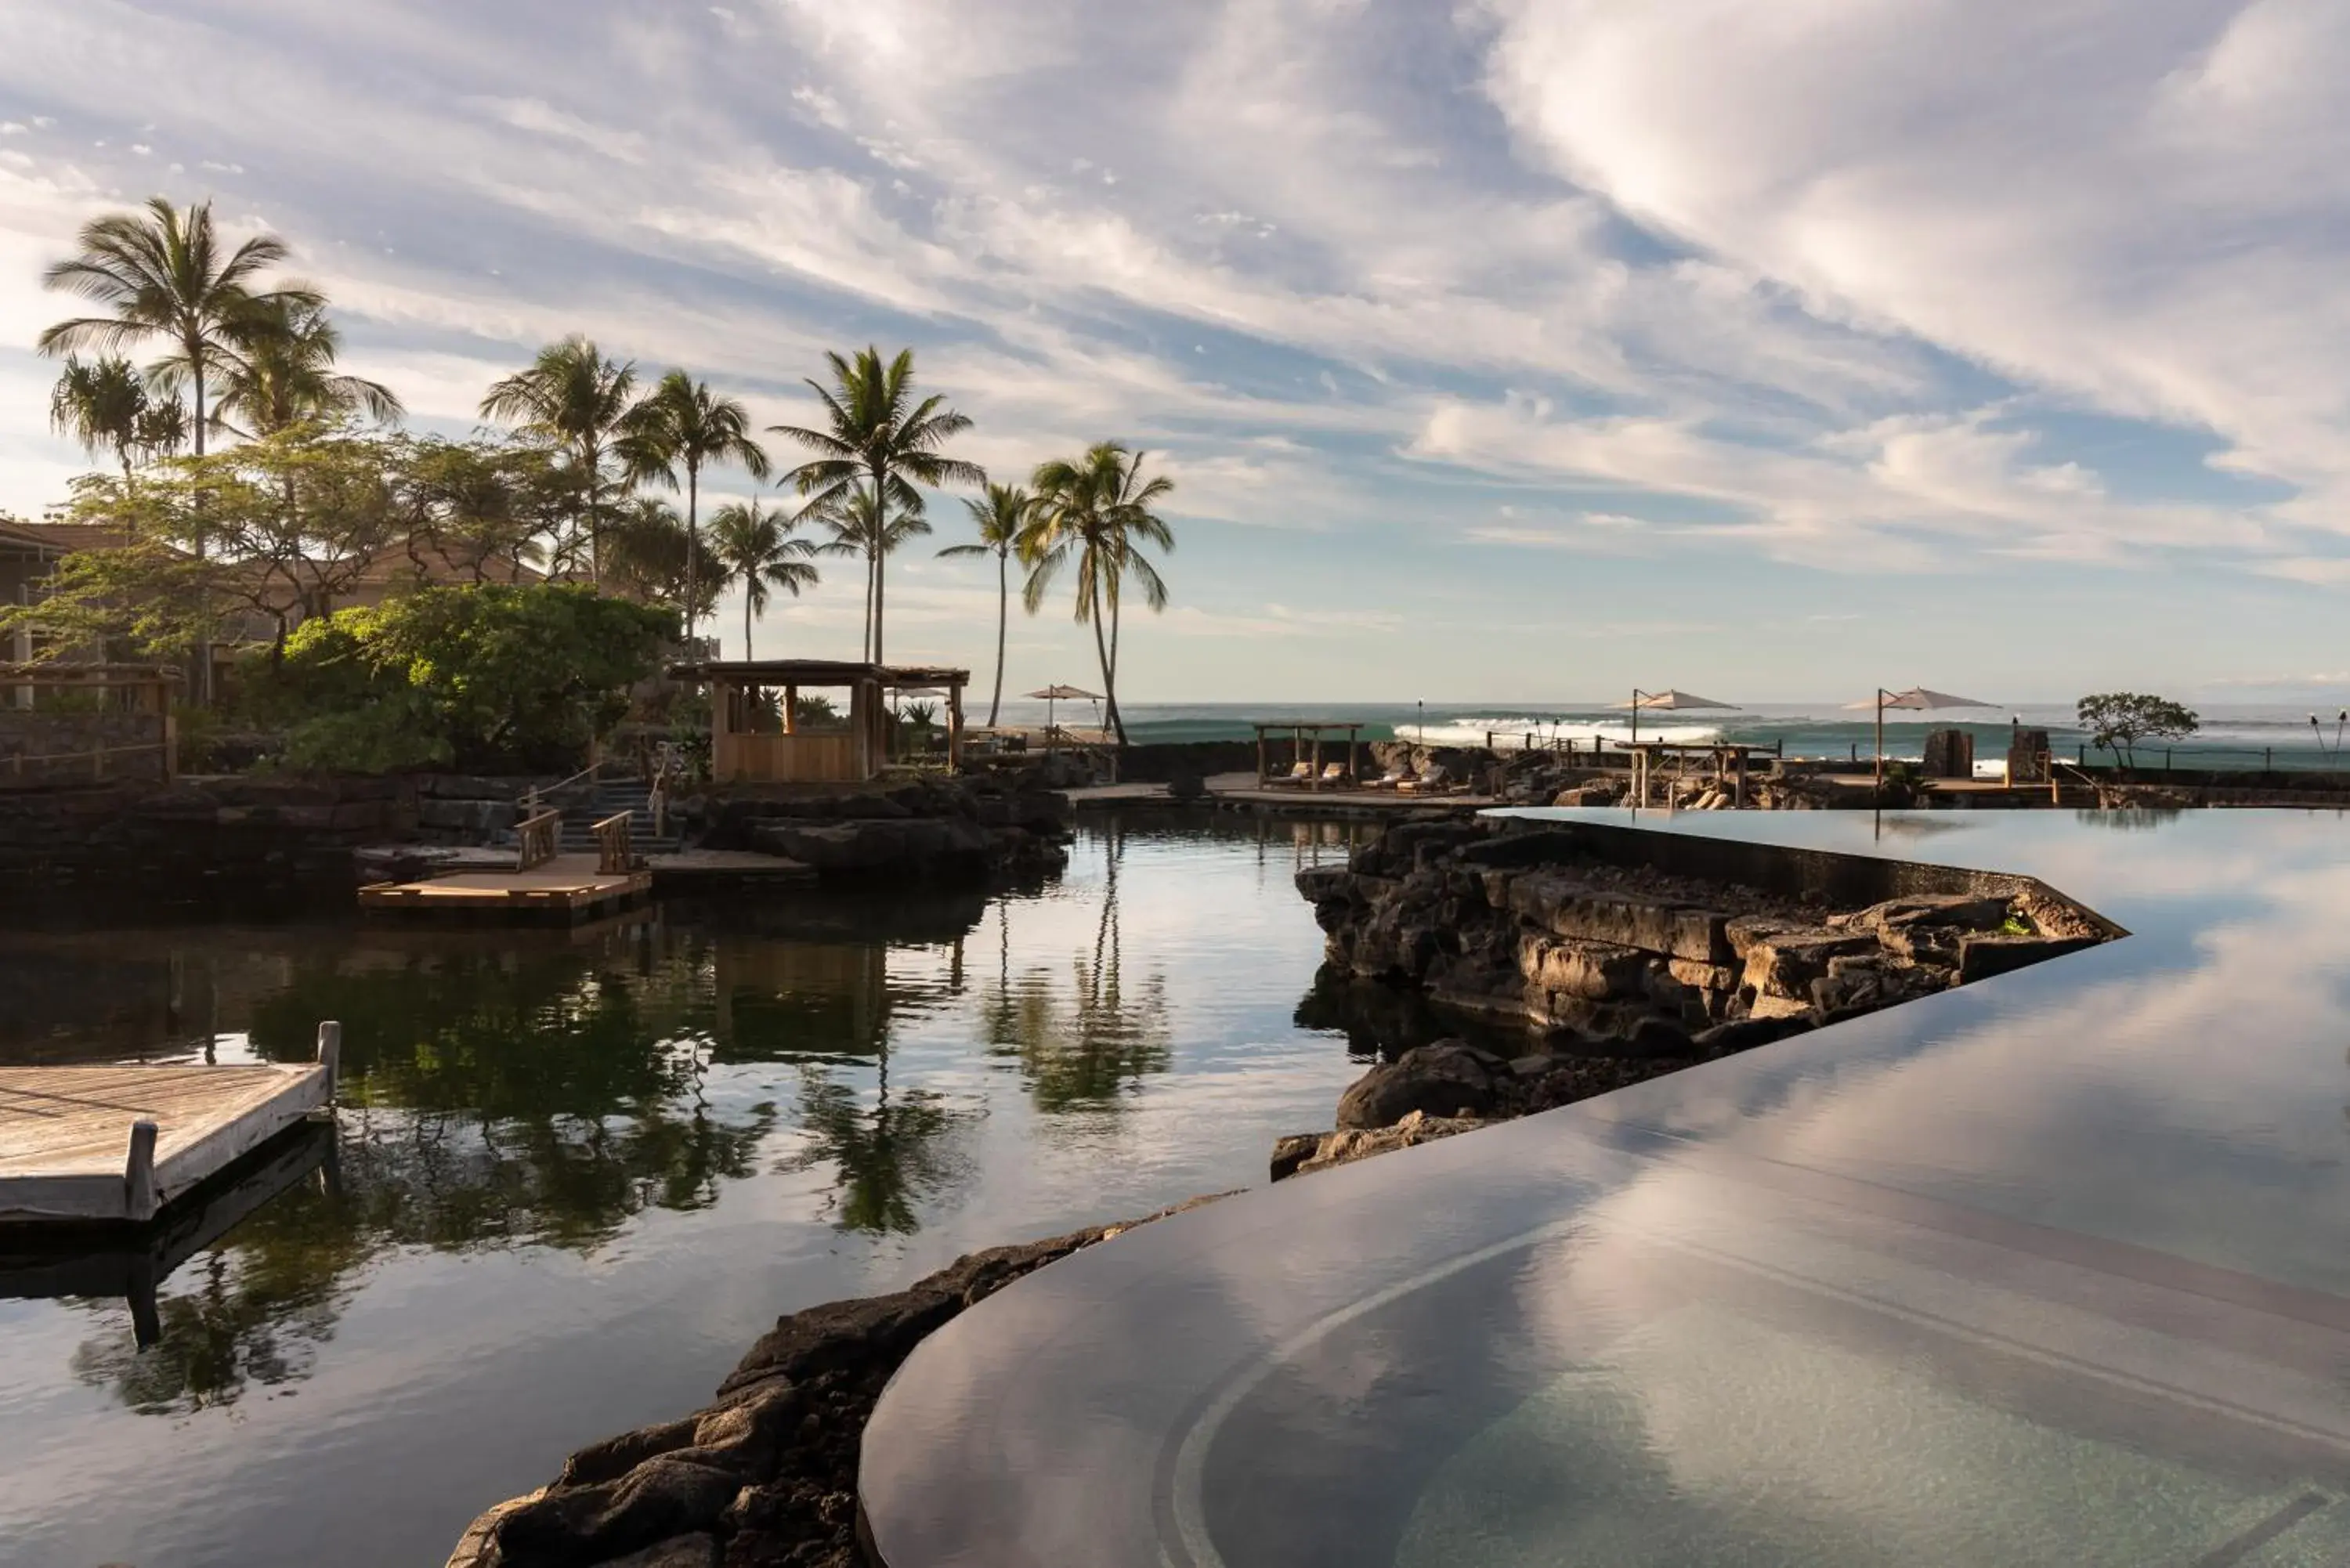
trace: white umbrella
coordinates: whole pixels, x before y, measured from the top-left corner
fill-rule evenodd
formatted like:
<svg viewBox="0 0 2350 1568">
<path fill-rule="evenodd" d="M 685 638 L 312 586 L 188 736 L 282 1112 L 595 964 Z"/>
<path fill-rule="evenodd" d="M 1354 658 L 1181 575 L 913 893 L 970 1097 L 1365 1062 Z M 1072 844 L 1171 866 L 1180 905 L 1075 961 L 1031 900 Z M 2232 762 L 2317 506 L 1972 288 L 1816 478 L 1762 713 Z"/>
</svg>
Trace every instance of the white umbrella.
<svg viewBox="0 0 2350 1568">
<path fill-rule="evenodd" d="M 1632 712 L 1630 738 L 1637 745 L 1638 712 L 1642 711 L 1736 710 L 1734 705 L 1705 698 L 1670 688 L 1656 692 L 1646 692 L 1635 687 L 1630 702 L 1611 705 L 1614 711 L 1628 710 Z"/>
<path fill-rule="evenodd" d="M 1847 711 L 1876 710 L 1876 740 L 1875 784 L 1881 791 L 1884 769 L 1883 725 L 1885 710 L 1932 711 L 1945 709 L 1988 708 L 1995 705 L 1981 701 L 1920 687 L 1895 692 L 1880 687 L 1873 699 L 1846 705 Z"/>
<path fill-rule="evenodd" d="M 1097 694 L 1067 684 L 1055 684 L 1025 695 L 1031 700 L 1045 700 L 1048 704 L 1047 733 L 1049 738 L 1054 727 L 1054 704 L 1062 700 L 1087 700 L 1097 701 L 1100 700 Z"/>
</svg>

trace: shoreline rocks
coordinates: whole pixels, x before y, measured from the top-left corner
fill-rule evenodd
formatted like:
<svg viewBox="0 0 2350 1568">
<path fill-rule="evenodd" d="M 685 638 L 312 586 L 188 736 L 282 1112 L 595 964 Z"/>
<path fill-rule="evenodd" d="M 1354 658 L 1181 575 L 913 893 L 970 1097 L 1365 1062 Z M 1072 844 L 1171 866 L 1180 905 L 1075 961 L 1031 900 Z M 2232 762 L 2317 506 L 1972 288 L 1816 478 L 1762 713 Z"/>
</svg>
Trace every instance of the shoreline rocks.
<svg viewBox="0 0 2350 1568">
<path fill-rule="evenodd" d="M 1545 1109 L 2093 945 L 2115 934 L 2099 919 L 2034 883 L 1903 892 L 1858 908 L 1833 909 L 1816 892 L 1780 893 L 1605 858 L 1590 836 L 1519 820 L 1400 826 L 1338 867 L 1313 867 L 1295 878 L 1327 937 L 1320 990 L 1382 988 L 1485 1023 L 1518 1026 L 1529 1049 L 1514 1057 L 1455 1037 L 1417 1046 L 1373 1067 L 1341 1096 L 1333 1130 L 1278 1140 L 1270 1165 L 1275 1180 Z"/>
<path fill-rule="evenodd" d="M 1066 864 L 1070 805 L 1065 794 L 1028 784 L 1011 786 L 991 778 L 918 778 L 859 787 L 739 786 L 688 799 L 680 805 L 683 819 L 700 828 L 702 847 L 758 851 L 798 861 L 828 880 L 973 883 L 1028 878 L 1061 869 Z"/>
<path fill-rule="evenodd" d="M 1136 1220 L 972 1253 L 899 1292 L 816 1305 L 780 1318 L 720 1386 L 712 1403 L 700 1411 L 593 1443 L 571 1455 L 549 1485 L 485 1511 L 468 1527 L 446 1563 L 449 1568 L 864 1568 L 855 1490 L 863 1429 L 887 1382 L 921 1340 L 962 1312 L 1029 1272 L 1146 1223 L 1216 1200 L 1206 1195 Z"/>
</svg>

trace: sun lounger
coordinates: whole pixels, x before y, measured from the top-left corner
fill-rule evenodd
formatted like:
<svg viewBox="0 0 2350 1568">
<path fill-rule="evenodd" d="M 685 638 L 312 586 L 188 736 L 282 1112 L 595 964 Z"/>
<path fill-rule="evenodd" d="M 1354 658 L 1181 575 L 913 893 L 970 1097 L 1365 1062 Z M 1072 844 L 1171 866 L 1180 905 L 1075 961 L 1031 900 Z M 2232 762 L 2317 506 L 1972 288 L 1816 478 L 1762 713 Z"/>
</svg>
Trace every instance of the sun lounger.
<svg viewBox="0 0 2350 1568">
<path fill-rule="evenodd" d="M 1446 793 L 1451 785 L 1445 769 L 1440 764 L 1434 764 L 1416 777 L 1401 781 L 1395 786 L 1400 793 L 1427 794 Z"/>
<path fill-rule="evenodd" d="M 1409 769 L 1401 763 L 1396 763 L 1380 776 L 1365 781 L 1365 788 L 1392 790 L 1399 788 L 1414 777 Z"/>
<path fill-rule="evenodd" d="M 1333 762 L 1326 765 L 1319 775 L 1319 783 L 1326 784 L 1346 782 L 1348 777 L 1346 763 Z"/>
</svg>

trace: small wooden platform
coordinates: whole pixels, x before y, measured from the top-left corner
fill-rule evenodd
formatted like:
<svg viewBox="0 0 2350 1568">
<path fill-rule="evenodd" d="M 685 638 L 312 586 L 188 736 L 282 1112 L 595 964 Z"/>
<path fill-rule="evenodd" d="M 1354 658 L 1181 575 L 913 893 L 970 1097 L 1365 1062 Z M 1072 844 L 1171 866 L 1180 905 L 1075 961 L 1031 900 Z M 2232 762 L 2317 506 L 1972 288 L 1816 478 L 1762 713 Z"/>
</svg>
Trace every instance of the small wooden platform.
<svg viewBox="0 0 2350 1568">
<path fill-rule="evenodd" d="M 623 908 L 649 896 L 653 882 L 650 870 L 603 873 L 594 854 L 560 855 L 532 870 L 473 869 L 419 881 L 365 885 L 358 892 L 362 909 L 438 915 L 579 919 Z"/>
<path fill-rule="evenodd" d="M 0 1226 L 26 1222 L 142 1223 L 214 1174 L 332 1101 L 334 1066 L 330 1054 L 317 1064 L 0 1067 Z"/>
</svg>

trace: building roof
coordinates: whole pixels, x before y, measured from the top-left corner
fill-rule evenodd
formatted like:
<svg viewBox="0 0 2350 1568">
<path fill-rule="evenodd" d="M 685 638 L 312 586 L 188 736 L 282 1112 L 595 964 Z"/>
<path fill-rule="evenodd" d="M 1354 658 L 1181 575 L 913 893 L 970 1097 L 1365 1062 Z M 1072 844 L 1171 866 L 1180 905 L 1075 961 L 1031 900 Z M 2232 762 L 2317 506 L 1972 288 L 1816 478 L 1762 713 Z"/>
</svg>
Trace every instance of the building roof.
<svg viewBox="0 0 2350 1568">
<path fill-rule="evenodd" d="M 25 522 L 0 514 L 0 550 L 32 549 L 45 555 L 62 555 L 85 550 L 119 547 L 129 541 L 125 531 L 91 524 Z"/>
<path fill-rule="evenodd" d="M 967 685 L 972 678 L 969 670 L 922 666 L 886 666 L 857 661 L 812 659 L 763 659 L 745 661 L 711 660 L 671 666 L 667 672 L 671 680 L 712 681 L 775 686 L 851 686 L 868 680 L 889 688 Z"/>
</svg>

